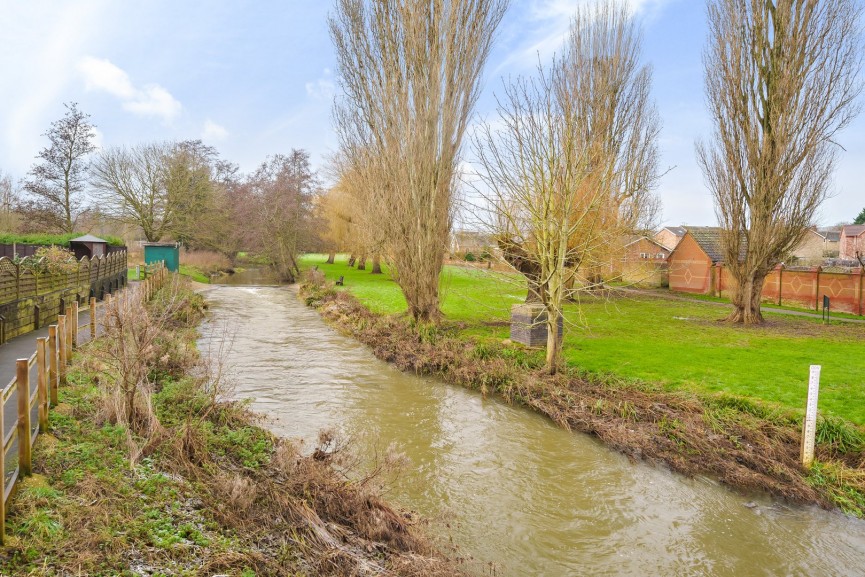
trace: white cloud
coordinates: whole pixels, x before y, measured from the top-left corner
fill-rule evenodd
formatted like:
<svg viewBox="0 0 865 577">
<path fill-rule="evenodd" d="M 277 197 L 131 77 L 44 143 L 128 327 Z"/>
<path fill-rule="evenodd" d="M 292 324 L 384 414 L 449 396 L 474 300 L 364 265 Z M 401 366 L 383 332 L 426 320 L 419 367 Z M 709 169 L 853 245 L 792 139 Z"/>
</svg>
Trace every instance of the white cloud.
<svg viewBox="0 0 865 577">
<path fill-rule="evenodd" d="M 79 62 L 78 68 L 84 74 L 86 90 L 102 90 L 119 98 L 127 100 L 135 97 L 136 92 L 127 73 L 106 59 L 99 59 L 91 57 L 86 57 Z"/>
<path fill-rule="evenodd" d="M 206 119 L 204 125 L 201 137 L 203 141 L 215 142 L 224 141 L 229 135 L 229 131 L 224 127 L 215 122 L 210 119 Z"/>
<path fill-rule="evenodd" d="M 322 77 L 312 82 L 308 82 L 305 84 L 307 95 L 313 99 L 322 100 L 331 100 L 335 92 L 335 84 L 330 69 L 324 68 Z"/>
<path fill-rule="evenodd" d="M 123 109 L 138 115 L 161 117 L 167 124 L 181 113 L 182 104 L 166 89 L 156 84 L 151 84 L 136 88 L 125 71 L 106 59 L 99 59 L 89 56 L 82 59 L 77 67 L 84 77 L 86 89 L 106 92 L 121 100 Z"/>
</svg>

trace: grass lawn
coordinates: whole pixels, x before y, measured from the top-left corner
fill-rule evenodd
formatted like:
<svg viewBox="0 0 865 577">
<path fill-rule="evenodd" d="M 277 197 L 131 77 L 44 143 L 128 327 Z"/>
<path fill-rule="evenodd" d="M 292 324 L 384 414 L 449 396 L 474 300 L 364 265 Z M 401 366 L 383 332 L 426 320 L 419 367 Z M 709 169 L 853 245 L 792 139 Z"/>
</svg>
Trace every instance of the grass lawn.
<svg viewBox="0 0 865 577">
<path fill-rule="evenodd" d="M 659 383 L 671 389 L 686 389 L 698 392 L 725 392 L 768 401 L 796 410 L 804 410 L 809 364 L 822 364 L 819 410 L 864 425 L 865 417 L 865 325 L 835 323 L 825 326 L 817 319 L 799 318 L 766 311 L 767 325 L 756 328 L 731 327 L 718 321 L 727 309 L 711 302 L 692 302 L 637 296 L 612 300 L 591 298 L 565 309 L 568 323 L 563 354 L 568 363 L 586 370 Z M 465 323 L 464 334 L 499 340 L 508 338 L 509 306 L 524 300 L 525 290 L 519 278 L 478 269 L 447 266 L 442 276 L 442 309 L 448 320 Z M 407 307 L 398 286 L 386 275 L 375 275 L 347 267 L 345 255 L 332 265 L 325 264 L 326 255 L 307 255 L 303 262 L 308 266 L 316 265 L 332 280 L 344 275 L 346 287 L 376 313 L 402 313 Z"/>
</svg>

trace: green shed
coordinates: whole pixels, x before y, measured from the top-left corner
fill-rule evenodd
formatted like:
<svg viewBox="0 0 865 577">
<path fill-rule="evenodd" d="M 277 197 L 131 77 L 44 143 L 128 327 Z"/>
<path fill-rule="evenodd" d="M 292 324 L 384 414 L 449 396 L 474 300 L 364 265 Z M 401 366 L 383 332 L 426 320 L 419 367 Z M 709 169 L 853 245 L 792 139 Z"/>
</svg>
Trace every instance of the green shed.
<svg viewBox="0 0 865 577">
<path fill-rule="evenodd" d="M 177 272 L 179 268 L 179 243 L 170 243 L 148 242 L 144 244 L 144 258 L 146 264 L 155 263 L 161 261 L 165 261 L 166 267 L 170 272 Z"/>
</svg>

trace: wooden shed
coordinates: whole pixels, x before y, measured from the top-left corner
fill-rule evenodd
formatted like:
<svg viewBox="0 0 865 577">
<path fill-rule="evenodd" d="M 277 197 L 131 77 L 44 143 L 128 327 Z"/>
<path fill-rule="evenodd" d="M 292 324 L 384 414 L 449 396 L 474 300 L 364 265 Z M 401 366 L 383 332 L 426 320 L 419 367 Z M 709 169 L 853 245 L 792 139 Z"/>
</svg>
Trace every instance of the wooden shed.
<svg viewBox="0 0 865 577">
<path fill-rule="evenodd" d="M 70 240 L 70 249 L 74 252 L 76 259 L 80 260 L 83 256 L 91 259 L 95 257 L 105 257 L 108 253 L 108 242 L 92 235 L 88 234 L 83 236 Z"/>
</svg>

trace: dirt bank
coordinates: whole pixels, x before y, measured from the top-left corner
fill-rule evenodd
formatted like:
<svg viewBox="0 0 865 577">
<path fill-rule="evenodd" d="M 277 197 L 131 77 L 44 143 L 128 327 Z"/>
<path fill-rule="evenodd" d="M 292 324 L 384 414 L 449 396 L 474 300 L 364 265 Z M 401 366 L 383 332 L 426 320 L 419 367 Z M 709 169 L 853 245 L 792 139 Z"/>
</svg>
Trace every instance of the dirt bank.
<svg viewBox="0 0 865 577">
<path fill-rule="evenodd" d="M 633 458 L 660 463 L 688 476 L 708 475 L 742 491 L 764 491 L 792 502 L 815 504 L 825 507 L 838 506 L 846 512 L 860 516 L 865 512 L 865 454 L 842 421 L 823 421 L 815 466 L 809 471 L 799 465 L 799 417 L 784 410 L 729 395 L 699 396 L 689 393 L 666 391 L 653 384 L 587 374 L 569 368 L 554 377 L 544 373 L 518 345 L 480 343 L 460 334 L 461 327 L 413 328 L 406 318 L 373 314 L 347 292 L 336 292 L 324 284 L 302 286 L 301 297 L 338 328 L 371 347 L 376 356 L 407 371 L 436 376 L 448 382 L 479 390 L 485 394 L 498 394 L 509 402 L 523 404 L 547 416 L 567 429 L 597 436 L 611 447 Z"/>
</svg>

